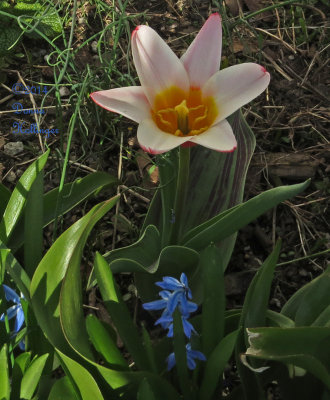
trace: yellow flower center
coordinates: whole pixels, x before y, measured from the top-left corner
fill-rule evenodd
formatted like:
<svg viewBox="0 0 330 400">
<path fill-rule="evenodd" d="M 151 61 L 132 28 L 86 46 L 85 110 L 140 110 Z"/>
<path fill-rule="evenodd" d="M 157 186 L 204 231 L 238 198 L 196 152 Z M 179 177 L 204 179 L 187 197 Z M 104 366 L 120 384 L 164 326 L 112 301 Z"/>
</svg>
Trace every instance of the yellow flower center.
<svg viewBox="0 0 330 400">
<path fill-rule="evenodd" d="M 191 136 L 200 134 L 207 130 L 211 126 L 218 114 L 218 110 L 213 97 L 209 97 L 203 98 L 201 90 L 197 88 L 191 88 L 188 94 L 177 87 L 173 86 L 157 94 L 152 111 L 152 117 L 157 126 L 163 131 L 178 136 L 183 136 L 187 135 Z"/>
</svg>

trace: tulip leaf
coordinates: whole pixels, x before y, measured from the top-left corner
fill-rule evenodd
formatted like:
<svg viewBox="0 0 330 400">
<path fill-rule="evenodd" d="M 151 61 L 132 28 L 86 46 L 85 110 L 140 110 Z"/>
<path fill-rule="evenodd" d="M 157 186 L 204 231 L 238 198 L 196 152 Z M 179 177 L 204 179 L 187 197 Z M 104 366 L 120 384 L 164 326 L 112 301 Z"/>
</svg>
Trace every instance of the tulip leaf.
<svg viewBox="0 0 330 400">
<path fill-rule="evenodd" d="M 49 154 L 49 150 L 48 150 L 29 166 L 23 174 L 19 180 L 15 188 L 12 193 L 7 205 L 6 209 L 3 215 L 3 218 L 0 223 L 0 239 L 6 244 L 10 236 L 13 232 L 14 228 L 22 214 L 25 204 L 27 200 L 27 196 L 35 180 L 40 173 L 43 169 L 47 160 Z"/>
<path fill-rule="evenodd" d="M 40 378 L 49 354 L 45 354 L 33 360 L 26 370 L 22 379 L 21 383 L 20 394 L 20 398 L 29 400 L 33 398 L 32 397 L 39 383 Z"/>
<path fill-rule="evenodd" d="M 59 193 L 59 188 L 56 188 L 43 195 L 43 213 L 42 217 L 43 221 L 43 227 L 47 226 L 50 223 L 59 215 L 63 215 L 95 193 L 101 189 L 115 184 L 118 182 L 116 178 L 104 172 L 96 172 L 64 185 L 61 192 L 61 196 L 57 210 L 56 210 Z M 10 248 L 16 250 L 24 243 L 24 230 L 21 226 L 17 226 L 11 239 L 10 240 Z"/>
<path fill-rule="evenodd" d="M 53 385 L 47 400 L 80 400 L 73 388 L 73 387 L 68 377 L 62 377 L 64 378 L 57 379 Z"/>
<path fill-rule="evenodd" d="M 56 348 L 56 352 L 60 360 L 62 366 L 67 375 L 72 383 L 74 388 L 78 391 L 79 396 L 83 400 L 104 400 L 104 399 L 98 386 L 91 374 L 80 364 L 69 357 L 57 349 Z"/>
<path fill-rule="evenodd" d="M 247 124 L 241 112 L 237 111 L 228 119 L 231 125 L 237 141 L 237 149 L 231 153 L 220 153 L 201 146 L 197 146 L 192 149 L 191 155 L 190 178 L 190 184 L 188 191 L 189 207 L 186 206 L 184 231 L 188 231 L 222 212 L 242 202 L 245 180 L 248 166 L 255 148 L 255 138 L 253 133 Z"/>
<path fill-rule="evenodd" d="M 307 327 L 285 328 L 269 327 L 271 328 L 249 328 L 248 333 L 250 346 L 244 355 L 259 359 L 278 361 L 288 364 L 293 364 L 308 371 L 323 382 L 326 387 L 330 390 L 330 328 L 324 327 Z"/>
<path fill-rule="evenodd" d="M 198 251 L 204 249 L 210 242 L 218 242 L 233 234 L 265 212 L 281 202 L 290 198 L 300 193 L 308 187 L 310 179 L 302 183 L 288 186 L 281 186 L 264 192 L 242 204 L 235 207 L 231 210 L 218 215 L 210 220 L 188 232 L 183 240 L 185 246 L 190 247 Z"/>
<path fill-rule="evenodd" d="M 97 221 L 117 203 L 118 195 L 108 200 L 95 206 L 84 216 L 62 234 L 48 251 L 41 261 L 33 276 L 30 290 L 33 309 L 38 323 L 52 345 L 70 355 L 76 356 L 67 341 L 80 353 L 85 354 L 88 358 L 92 356 L 87 333 L 84 328 L 85 324 L 82 306 L 80 268 L 82 254 L 85 243 L 90 232 Z"/>
<path fill-rule="evenodd" d="M 3 400 L 10 400 L 10 385 L 9 376 L 8 363 L 7 350 L 7 346 L 5 343 L 4 345 L 0 351 L 0 399 Z"/>
<path fill-rule="evenodd" d="M 124 272 L 147 272 L 151 273 L 155 271 L 155 265 L 159 256 L 160 248 L 160 237 L 158 229 L 154 225 L 149 225 L 144 232 L 138 241 L 129 246 L 113 250 L 106 254 L 104 256 L 110 266 L 113 273 Z"/>
<path fill-rule="evenodd" d="M 201 384 L 199 392 L 199 400 L 207 400 L 212 399 L 220 379 L 227 364 L 233 352 L 239 330 L 235 330 L 237 331 L 232 332 L 226 336 L 220 341 L 207 359 Z"/>
<path fill-rule="evenodd" d="M 112 320 L 116 327 L 120 336 L 138 367 L 146 370 L 150 369 L 145 356 L 145 351 L 139 334 L 133 322 L 126 306 L 122 300 L 115 283 L 111 269 L 105 259 L 98 253 L 96 253 L 95 261 L 94 265 L 95 273 L 102 297 L 103 300 Z"/>
<path fill-rule="evenodd" d="M 189 207 L 186 207 L 184 219 L 185 221 L 183 233 L 207 221 L 222 212 L 242 202 L 245 182 L 248 167 L 250 163 L 255 147 L 255 138 L 252 131 L 246 122 L 240 110 L 239 110 L 227 119 L 232 128 L 237 141 L 237 147 L 235 151 L 231 153 L 220 153 L 201 146 L 197 146 L 191 151 L 190 184 L 188 191 Z M 223 265 L 225 270 L 230 259 L 236 239 L 236 232 L 230 237 L 221 240 L 222 259 Z"/>
<path fill-rule="evenodd" d="M 299 326 L 317 325 L 321 322 L 316 322 L 321 315 L 330 305 L 330 266 L 322 274 L 298 290 L 288 301 L 284 306 L 281 313 L 294 320 L 296 325 Z"/>
<path fill-rule="evenodd" d="M 146 302 L 154 300 L 158 292 L 154 282 L 161 280 L 163 276 L 170 275 L 178 278 L 183 271 L 190 277 L 198 266 L 199 259 L 199 255 L 195 250 L 182 246 L 167 246 L 161 250 L 157 260 L 154 266 L 154 273 L 145 274 L 135 273 L 135 283 L 138 289 L 139 294 L 144 303 Z"/>
<path fill-rule="evenodd" d="M 86 317 L 86 325 L 87 331 L 92 342 L 95 348 L 101 355 L 111 368 L 116 369 L 128 369 L 127 361 L 125 360 L 117 346 L 115 341 L 113 340 L 108 331 L 101 321 L 97 319 L 94 315 L 91 314 Z"/>
</svg>

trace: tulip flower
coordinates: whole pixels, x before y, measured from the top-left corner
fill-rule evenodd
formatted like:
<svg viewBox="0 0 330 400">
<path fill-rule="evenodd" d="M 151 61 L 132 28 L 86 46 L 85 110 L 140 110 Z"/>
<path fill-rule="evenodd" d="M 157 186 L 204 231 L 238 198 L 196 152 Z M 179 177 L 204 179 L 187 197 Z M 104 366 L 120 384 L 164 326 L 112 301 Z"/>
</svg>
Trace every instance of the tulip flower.
<svg viewBox="0 0 330 400">
<path fill-rule="evenodd" d="M 198 144 L 222 152 L 232 152 L 236 147 L 237 143 L 231 127 L 226 118 L 241 107 L 262 93 L 269 84 L 270 77 L 263 66 L 252 63 L 245 63 L 229 67 L 220 71 L 222 33 L 220 15 L 216 13 L 209 17 L 183 56 L 179 59 L 170 48 L 153 29 L 145 25 L 139 26 L 133 31 L 131 41 L 134 62 L 141 85 L 94 92 L 90 96 L 96 103 L 107 110 L 119 113 L 138 123 L 137 138 L 142 149 L 153 154 L 163 153 L 181 145 L 188 146 Z"/>
</svg>

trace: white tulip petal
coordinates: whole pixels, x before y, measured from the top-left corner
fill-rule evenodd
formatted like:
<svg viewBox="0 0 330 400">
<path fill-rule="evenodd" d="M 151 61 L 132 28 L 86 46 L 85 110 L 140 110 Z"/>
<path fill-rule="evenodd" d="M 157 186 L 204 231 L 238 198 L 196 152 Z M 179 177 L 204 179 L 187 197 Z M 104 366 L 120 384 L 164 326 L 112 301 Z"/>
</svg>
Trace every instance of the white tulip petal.
<svg viewBox="0 0 330 400">
<path fill-rule="evenodd" d="M 126 87 L 94 92 L 90 96 L 95 103 L 107 110 L 121 114 L 134 121 L 139 122 L 147 118 L 150 118 L 150 105 L 141 86 L 133 86 L 131 87 Z"/>
<path fill-rule="evenodd" d="M 219 71 L 221 58 L 222 36 L 221 19 L 219 13 L 213 13 L 207 20 L 181 59 L 189 76 L 191 86 L 201 88 L 212 75 Z"/>
<path fill-rule="evenodd" d="M 137 137 L 139 144 L 143 150 L 149 153 L 154 154 L 160 154 L 168 151 L 190 140 L 193 136 L 186 136 L 182 137 L 167 133 L 159 129 L 152 119 L 146 119 L 139 124 L 137 133 Z"/>
<path fill-rule="evenodd" d="M 246 63 L 232 66 L 218 72 L 207 81 L 202 90 L 204 97 L 212 96 L 217 103 L 219 114 L 214 123 L 216 123 L 224 119 L 262 93 L 268 86 L 270 79 L 269 73 L 260 65 L 252 63 Z"/>
<path fill-rule="evenodd" d="M 231 152 L 235 150 L 237 146 L 237 143 L 231 127 L 227 120 L 224 120 L 213 126 L 203 133 L 195 136 L 189 141 L 220 152 Z"/>
<path fill-rule="evenodd" d="M 132 50 L 134 63 L 142 86 L 151 105 L 153 103 L 155 96 L 164 90 L 174 86 L 186 91 L 189 89 L 189 80 L 188 75 L 183 65 L 176 55 L 154 30 L 147 26 L 142 25 L 137 27 L 132 34 Z"/>
</svg>

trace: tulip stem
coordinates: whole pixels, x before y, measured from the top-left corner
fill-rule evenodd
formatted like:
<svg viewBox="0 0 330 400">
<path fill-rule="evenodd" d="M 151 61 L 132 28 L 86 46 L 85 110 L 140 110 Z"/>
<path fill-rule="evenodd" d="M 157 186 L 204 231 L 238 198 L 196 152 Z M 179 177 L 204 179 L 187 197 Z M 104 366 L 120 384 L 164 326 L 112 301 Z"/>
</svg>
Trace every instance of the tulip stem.
<svg viewBox="0 0 330 400">
<path fill-rule="evenodd" d="M 190 148 L 186 147 L 180 146 L 179 151 L 179 164 L 177 180 L 176 197 L 175 199 L 174 212 L 175 221 L 172 227 L 171 242 L 173 244 L 178 244 L 181 236 L 183 217 L 183 212 L 185 204 L 189 179 L 190 155 Z"/>
</svg>

